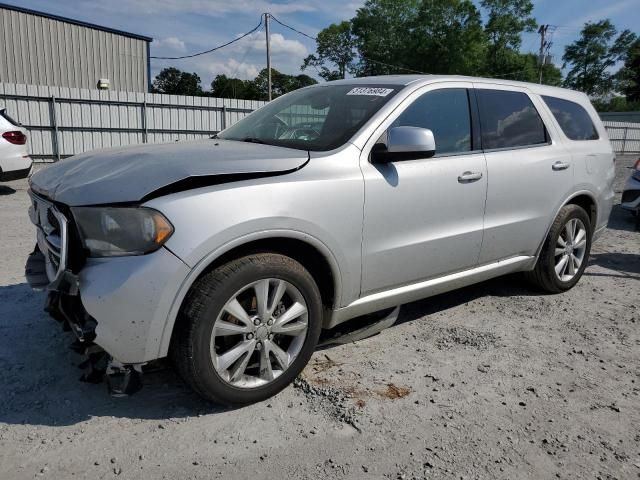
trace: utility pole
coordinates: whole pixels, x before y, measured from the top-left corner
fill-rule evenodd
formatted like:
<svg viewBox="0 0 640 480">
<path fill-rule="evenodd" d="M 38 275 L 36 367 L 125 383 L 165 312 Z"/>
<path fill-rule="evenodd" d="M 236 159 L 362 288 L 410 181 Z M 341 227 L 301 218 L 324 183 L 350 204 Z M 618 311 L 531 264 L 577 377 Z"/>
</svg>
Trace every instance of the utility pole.
<svg viewBox="0 0 640 480">
<path fill-rule="evenodd" d="M 542 84 L 543 68 L 545 61 L 545 48 L 547 47 L 545 38 L 549 25 L 540 25 L 538 32 L 541 36 L 539 55 L 539 83 Z"/>
<path fill-rule="evenodd" d="M 538 31 L 541 37 L 540 45 L 539 60 L 539 83 L 542 83 L 543 77 L 543 67 L 548 61 L 551 62 L 551 56 L 549 53 L 551 48 L 553 44 L 552 37 L 556 29 L 556 26 L 547 24 L 548 25 L 541 25 Z"/>
<path fill-rule="evenodd" d="M 271 67 L 270 44 L 270 16 L 269 12 L 264 14 L 265 20 L 266 42 L 266 59 L 267 65 L 268 87 L 268 100 L 271 101 L 272 99 L 272 80 Z"/>
</svg>

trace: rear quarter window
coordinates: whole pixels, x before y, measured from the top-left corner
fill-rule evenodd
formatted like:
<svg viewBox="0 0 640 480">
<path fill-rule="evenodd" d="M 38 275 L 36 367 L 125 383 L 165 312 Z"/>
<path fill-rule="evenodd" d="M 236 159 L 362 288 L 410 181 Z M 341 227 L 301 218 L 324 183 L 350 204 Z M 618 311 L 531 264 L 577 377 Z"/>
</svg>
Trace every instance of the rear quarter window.
<svg viewBox="0 0 640 480">
<path fill-rule="evenodd" d="M 580 105 L 574 102 L 550 96 L 542 96 L 542 98 L 549 108 L 566 136 L 572 140 L 597 140 L 599 136 L 595 127 L 587 111 Z"/>
</svg>

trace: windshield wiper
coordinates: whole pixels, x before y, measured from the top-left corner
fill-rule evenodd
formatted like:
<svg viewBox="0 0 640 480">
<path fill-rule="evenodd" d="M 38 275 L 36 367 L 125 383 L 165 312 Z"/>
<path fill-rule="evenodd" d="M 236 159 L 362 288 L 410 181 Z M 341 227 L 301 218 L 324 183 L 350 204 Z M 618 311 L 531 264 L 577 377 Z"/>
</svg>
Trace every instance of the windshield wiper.
<svg viewBox="0 0 640 480">
<path fill-rule="evenodd" d="M 246 137 L 241 139 L 241 141 L 246 142 L 260 144 L 264 144 L 267 143 L 258 138 L 252 137 Z"/>
</svg>

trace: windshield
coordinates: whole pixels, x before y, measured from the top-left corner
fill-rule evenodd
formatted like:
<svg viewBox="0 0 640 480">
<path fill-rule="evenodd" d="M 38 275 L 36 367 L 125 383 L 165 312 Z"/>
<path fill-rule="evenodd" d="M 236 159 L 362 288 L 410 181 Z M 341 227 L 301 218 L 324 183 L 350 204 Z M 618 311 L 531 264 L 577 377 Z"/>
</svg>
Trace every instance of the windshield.
<svg viewBox="0 0 640 480">
<path fill-rule="evenodd" d="M 401 87 L 384 85 L 323 85 L 297 90 L 281 97 L 266 105 L 222 132 L 218 137 L 224 139 L 268 144 L 315 151 L 331 150 L 342 145 L 348 140 L 386 103 L 397 93 Z"/>
</svg>

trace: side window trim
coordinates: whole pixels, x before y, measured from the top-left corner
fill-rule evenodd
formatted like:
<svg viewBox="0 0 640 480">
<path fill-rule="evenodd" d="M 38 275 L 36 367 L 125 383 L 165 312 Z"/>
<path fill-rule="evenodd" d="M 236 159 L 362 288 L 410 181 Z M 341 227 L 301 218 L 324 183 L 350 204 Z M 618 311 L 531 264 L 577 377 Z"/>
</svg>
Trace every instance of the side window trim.
<svg viewBox="0 0 640 480">
<path fill-rule="evenodd" d="M 467 92 L 469 100 L 469 105 L 471 118 L 472 138 L 472 152 L 483 152 L 482 139 L 482 135 L 478 103 L 476 95 L 476 91 L 475 86 L 471 88 L 467 88 Z"/>
</svg>

